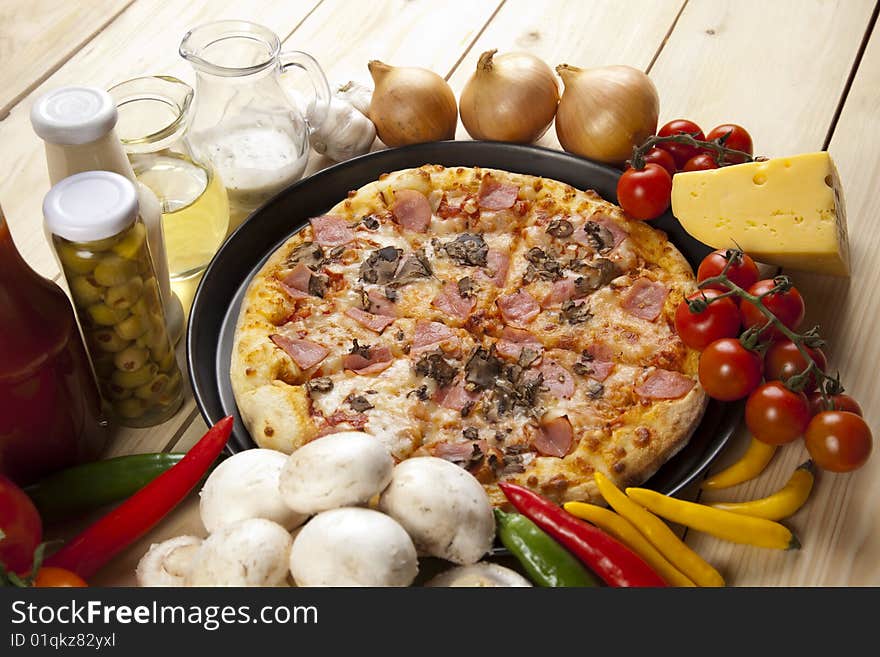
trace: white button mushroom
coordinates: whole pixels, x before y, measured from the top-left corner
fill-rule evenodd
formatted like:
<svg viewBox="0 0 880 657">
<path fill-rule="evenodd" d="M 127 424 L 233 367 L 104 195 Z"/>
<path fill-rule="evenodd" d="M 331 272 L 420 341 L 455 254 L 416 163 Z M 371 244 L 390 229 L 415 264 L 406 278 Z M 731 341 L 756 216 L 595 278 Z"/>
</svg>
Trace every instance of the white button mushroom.
<svg viewBox="0 0 880 657">
<path fill-rule="evenodd" d="M 252 449 L 237 453 L 224 461 L 210 474 L 200 494 L 200 516 L 207 531 L 212 534 L 223 525 L 250 518 L 263 518 L 277 523 L 290 530 L 302 524 L 307 517 L 294 511 L 283 502 L 279 493 L 279 475 L 288 457 L 283 453 L 267 449 Z"/>
<path fill-rule="evenodd" d="M 251 518 L 223 526 L 205 540 L 193 558 L 190 570 L 184 580 L 186 586 L 284 586 L 286 582 L 292 538 L 286 529 L 277 523 L 261 518 Z"/>
<path fill-rule="evenodd" d="M 394 460 L 386 447 L 376 438 L 362 432 L 341 432 L 319 438 L 303 446 L 288 457 L 280 476 L 280 491 L 282 500 L 296 512 L 309 515 L 336 508 L 363 504 L 385 489 L 391 479 Z"/>
<path fill-rule="evenodd" d="M 532 585 L 527 579 L 512 569 L 493 563 L 481 562 L 476 564 L 465 566 L 457 566 L 434 577 L 425 583 L 425 587 L 531 587 Z"/>
<path fill-rule="evenodd" d="M 157 544 L 152 544 L 147 552 L 141 559 L 136 568 L 136 577 L 138 585 L 142 587 L 176 587 L 183 586 L 185 577 L 188 572 L 193 558 L 202 543 L 202 539 L 194 536 L 182 535 Z"/>
<path fill-rule="evenodd" d="M 473 564 L 490 550 L 495 534 L 495 524 L 491 503 L 482 485 L 467 471 L 443 459 L 432 457 L 418 457 L 403 461 L 394 468 L 391 482 L 380 498 L 379 508 L 397 520 L 408 532 L 420 553 L 446 559 L 458 564 Z"/>
<path fill-rule="evenodd" d="M 331 510 L 318 514 L 299 531 L 290 554 L 290 571 L 298 586 L 376 586 L 399 587 L 410 586 L 419 571 L 415 547 L 404 529 L 390 517 L 369 509 L 352 507 Z"/>
</svg>

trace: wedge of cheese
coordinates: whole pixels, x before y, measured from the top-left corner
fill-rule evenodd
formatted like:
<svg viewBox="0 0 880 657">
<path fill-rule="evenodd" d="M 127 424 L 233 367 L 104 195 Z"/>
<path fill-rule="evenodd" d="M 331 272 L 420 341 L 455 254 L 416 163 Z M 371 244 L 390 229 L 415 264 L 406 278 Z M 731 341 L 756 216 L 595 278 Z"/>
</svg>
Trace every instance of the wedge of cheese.
<svg viewBox="0 0 880 657">
<path fill-rule="evenodd" d="M 835 165 L 827 151 L 724 167 L 718 169 L 675 174 L 673 178 L 672 211 L 687 232 L 697 239 L 714 248 L 728 248 L 738 246 L 756 260 L 790 269 L 843 276 L 850 274 L 844 199 Z"/>
</svg>

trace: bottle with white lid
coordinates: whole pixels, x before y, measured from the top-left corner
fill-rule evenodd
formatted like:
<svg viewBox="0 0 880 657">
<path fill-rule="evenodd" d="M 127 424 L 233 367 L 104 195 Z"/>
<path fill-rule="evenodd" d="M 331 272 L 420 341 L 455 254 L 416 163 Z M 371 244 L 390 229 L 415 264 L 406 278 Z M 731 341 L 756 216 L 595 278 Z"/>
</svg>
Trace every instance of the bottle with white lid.
<svg viewBox="0 0 880 657">
<path fill-rule="evenodd" d="M 88 171 L 65 178 L 50 189 L 42 204 L 45 223 L 68 284 L 102 396 L 107 400 L 118 423 L 136 427 L 154 426 L 170 418 L 182 404 L 182 377 L 168 333 L 156 275 L 149 249 L 146 229 L 139 214 L 138 194 L 135 185 L 123 176 L 108 171 Z"/>
<path fill-rule="evenodd" d="M 180 300 L 171 290 L 161 213 L 161 206 L 155 194 L 147 187 L 138 181 L 115 130 L 118 117 L 117 108 L 109 93 L 97 87 L 67 86 L 47 93 L 40 97 L 32 107 L 30 117 L 34 131 L 44 141 L 50 182 L 54 185 L 63 179 L 77 173 L 96 170 L 115 172 L 136 184 L 141 217 L 147 230 L 150 250 L 154 263 L 170 337 L 175 345 L 183 333 L 183 310 Z"/>
</svg>

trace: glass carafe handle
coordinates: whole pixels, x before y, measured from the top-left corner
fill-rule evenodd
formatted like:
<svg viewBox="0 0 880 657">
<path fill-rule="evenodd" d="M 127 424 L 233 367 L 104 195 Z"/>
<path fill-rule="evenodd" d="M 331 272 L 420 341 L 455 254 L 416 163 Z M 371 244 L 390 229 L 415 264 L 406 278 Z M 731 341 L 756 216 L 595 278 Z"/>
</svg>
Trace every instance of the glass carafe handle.
<svg viewBox="0 0 880 657">
<path fill-rule="evenodd" d="M 281 73 L 285 73 L 295 68 L 303 70 L 311 82 L 314 93 L 314 98 L 309 100 L 305 117 L 311 133 L 320 128 L 327 116 L 330 99 L 330 91 L 328 82 L 319 64 L 312 56 L 300 51 L 287 51 L 280 53 L 279 58 Z"/>
</svg>

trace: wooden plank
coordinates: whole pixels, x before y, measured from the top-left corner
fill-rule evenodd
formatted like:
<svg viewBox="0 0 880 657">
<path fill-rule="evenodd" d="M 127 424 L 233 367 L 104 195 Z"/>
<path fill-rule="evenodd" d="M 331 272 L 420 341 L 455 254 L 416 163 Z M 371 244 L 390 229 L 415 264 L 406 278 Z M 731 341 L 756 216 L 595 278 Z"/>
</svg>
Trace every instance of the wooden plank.
<svg viewBox="0 0 880 657">
<path fill-rule="evenodd" d="M 880 33 L 875 29 L 856 75 L 829 146 L 838 167 L 846 194 L 853 274 L 849 280 L 799 274 L 794 278 L 809 307 L 805 326 L 819 324 L 827 343 L 831 372 L 839 371 L 847 391 L 859 400 L 869 425 L 876 431 L 880 424 L 880 389 L 877 385 L 876 365 L 880 360 L 880 341 L 875 324 L 880 301 L 880 271 L 877 266 L 880 238 L 875 226 L 880 206 L 875 190 L 880 168 L 880 116 L 875 110 L 880 102 Z M 880 511 L 875 501 L 880 495 L 880 462 L 876 454 L 863 468 L 852 474 L 819 473 L 811 501 L 788 523 L 798 531 L 803 547 L 799 554 L 766 555 L 762 550 L 724 547 L 705 538 L 693 543 L 708 556 L 736 572 L 736 581 L 745 585 L 766 585 L 877 586 L 880 582 Z M 774 468 L 754 484 L 734 489 L 729 497 L 750 498 L 778 488 L 807 454 L 799 443 L 779 455 Z"/>
<path fill-rule="evenodd" d="M 591 2 L 587 11 L 579 0 L 566 0 L 550 4 L 533 2 L 529 0 L 508 0 L 448 79 L 457 97 L 475 69 L 480 53 L 497 48 L 500 52 L 527 51 L 543 59 L 552 68 L 562 63 L 586 67 L 626 64 L 642 69 L 649 66 L 683 4 L 682 0 L 638 0 L 622 3 L 611 0 Z M 555 127 L 551 127 L 538 143 L 543 146 L 559 148 Z M 456 139 L 469 139 L 467 132 L 459 121 Z"/>
<path fill-rule="evenodd" d="M 661 94 L 661 122 L 678 117 L 690 117 L 708 129 L 721 122 L 732 121 L 746 126 L 754 137 L 757 151 L 771 156 L 820 150 L 834 115 L 874 4 L 872 0 L 842 3 L 788 1 L 771 3 L 748 0 L 740 2 L 688 3 L 650 73 Z M 818 485 L 813 502 L 788 522 L 805 544 L 800 552 L 778 553 L 726 543 L 690 531 L 687 536 L 688 543 L 717 566 L 732 585 L 781 585 L 821 583 L 817 558 L 831 545 L 824 531 L 817 530 L 817 523 L 825 521 L 834 532 L 832 514 L 841 511 L 840 492 L 831 485 L 837 478 L 825 475 Z M 801 442 L 783 449 L 760 478 L 727 491 L 703 494 L 703 500 L 750 499 L 765 495 L 782 486 L 796 466 L 807 457 Z M 806 303 L 812 308 L 826 307 L 849 325 L 858 324 L 844 309 L 805 290 Z M 744 448 L 749 435 L 742 429 L 713 471 L 717 471 L 735 459 Z M 794 277 L 799 286 L 805 277 Z"/>
<path fill-rule="evenodd" d="M 189 82 L 195 81 L 190 67 L 177 53 L 179 42 L 189 28 L 211 20 L 229 18 L 258 21 L 271 26 L 283 37 L 289 34 L 320 0 L 289 2 L 281 0 L 258 0 L 244 4 L 231 0 L 217 0 L 210 3 L 169 3 L 162 0 L 139 0 L 12 109 L 10 114 L 0 125 L 0 135 L 9 165 L 0 172 L 0 197 L 15 241 L 26 260 L 41 273 L 50 277 L 57 274 L 57 266 L 40 228 L 42 197 L 49 187 L 42 142 L 32 131 L 28 114 L 35 99 L 49 89 L 68 84 L 86 84 L 107 88 L 118 82 L 141 75 L 156 74 L 174 75 Z"/>
<path fill-rule="evenodd" d="M 55 0 L 7 0 L 0 8 L 0 118 L 5 117 L 11 107 L 57 69 L 60 65 L 131 4 L 133 0 L 92 0 L 86 3 L 60 3 Z"/>
</svg>

